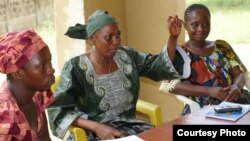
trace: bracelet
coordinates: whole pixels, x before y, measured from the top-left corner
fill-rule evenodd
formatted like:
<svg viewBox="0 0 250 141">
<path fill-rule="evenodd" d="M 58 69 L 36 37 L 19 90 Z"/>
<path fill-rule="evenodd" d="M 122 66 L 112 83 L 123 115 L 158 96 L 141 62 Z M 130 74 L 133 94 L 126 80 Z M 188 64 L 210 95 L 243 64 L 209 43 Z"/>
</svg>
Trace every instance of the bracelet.
<svg viewBox="0 0 250 141">
<path fill-rule="evenodd" d="M 173 79 L 175 80 L 168 81 L 164 81 L 162 82 L 160 87 L 159 90 L 160 92 L 167 93 L 170 91 L 172 91 L 175 87 L 180 81 L 180 79 Z"/>
</svg>

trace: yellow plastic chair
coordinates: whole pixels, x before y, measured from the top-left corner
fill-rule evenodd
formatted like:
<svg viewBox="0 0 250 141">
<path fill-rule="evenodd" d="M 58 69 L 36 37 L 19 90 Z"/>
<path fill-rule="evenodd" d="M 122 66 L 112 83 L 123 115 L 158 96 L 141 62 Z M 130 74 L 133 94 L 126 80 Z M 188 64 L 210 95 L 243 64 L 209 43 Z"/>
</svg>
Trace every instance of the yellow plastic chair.
<svg viewBox="0 0 250 141">
<path fill-rule="evenodd" d="M 137 111 L 144 114 L 148 116 L 151 124 L 155 126 L 158 126 L 162 124 L 162 117 L 161 113 L 160 106 L 149 102 L 144 101 L 139 99 L 137 102 L 136 108 L 136 112 Z M 72 125 L 69 129 L 69 133 L 72 133 L 74 136 L 76 141 L 87 141 L 86 133 L 85 133 L 84 129 L 77 127 L 73 127 Z M 52 91 L 54 92 L 58 84 L 59 84 L 60 76 L 57 76 L 55 82 L 51 87 Z M 66 140 L 68 136 L 68 134 L 67 133 L 63 140 Z"/>
<path fill-rule="evenodd" d="M 138 99 L 136 106 L 136 111 L 137 111 L 146 115 L 149 117 L 150 121 L 151 124 L 157 127 L 158 126 L 162 124 L 162 117 L 161 113 L 160 106 L 149 102 L 144 101 L 140 99 Z"/>
<path fill-rule="evenodd" d="M 76 141 L 87 141 L 86 133 L 85 132 L 82 128 L 77 127 L 73 127 L 73 126 L 69 128 L 69 132 L 73 134 Z"/>
</svg>

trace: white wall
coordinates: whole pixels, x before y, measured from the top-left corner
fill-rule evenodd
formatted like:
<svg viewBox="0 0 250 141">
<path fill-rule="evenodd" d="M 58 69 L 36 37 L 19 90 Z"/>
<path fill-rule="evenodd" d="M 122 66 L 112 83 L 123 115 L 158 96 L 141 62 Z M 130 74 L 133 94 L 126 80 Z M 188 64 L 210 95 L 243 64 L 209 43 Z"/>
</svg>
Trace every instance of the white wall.
<svg viewBox="0 0 250 141">
<path fill-rule="evenodd" d="M 84 23 L 83 2 L 82 0 L 54 0 L 54 8 L 55 14 L 54 12 L 55 21 L 56 39 L 56 43 L 57 49 L 56 51 L 58 59 L 58 64 L 55 65 L 55 66 L 60 74 L 62 67 L 65 62 L 66 61 L 75 56 L 84 53 L 86 50 L 85 40 L 72 39 L 64 35 L 64 34 L 67 30 L 69 26 L 73 26 L 77 23 Z"/>
</svg>

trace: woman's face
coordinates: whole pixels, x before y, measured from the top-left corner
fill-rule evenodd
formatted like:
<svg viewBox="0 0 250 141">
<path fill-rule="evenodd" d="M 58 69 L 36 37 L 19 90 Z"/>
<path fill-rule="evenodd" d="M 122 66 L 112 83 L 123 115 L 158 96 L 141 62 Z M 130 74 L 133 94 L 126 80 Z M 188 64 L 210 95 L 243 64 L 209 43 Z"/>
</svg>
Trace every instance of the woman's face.
<svg viewBox="0 0 250 141">
<path fill-rule="evenodd" d="M 197 41 L 205 41 L 208 36 L 210 32 L 210 17 L 208 13 L 203 9 L 196 9 L 192 11 L 187 15 L 184 25 L 185 28 L 188 33 L 189 37 L 190 40 Z"/>
<path fill-rule="evenodd" d="M 121 42 L 120 34 L 121 34 L 119 29 L 118 28 L 117 24 L 110 24 L 103 27 L 95 33 L 94 34 L 92 39 L 91 37 L 91 41 L 93 45 L 95 45 L 97 52 L 98 50 L 99 55 L 102 55 L 104 57 L 110 57 L 114 56 L 117 50 L 117 49 Z"/>
<path fill-rule="evenodd" d="M 51 54 L 49 48 L 46 46 L 35 55 L 33 57 L 29 62 L 25 64 L 21 70 L 22 70 L 23 82 L 27 87 L 36 91 L 44 91 L 50 89 L 51 85 L 54 83 L 55 79 L 54 72 L 55 72 L 52 66 L 51 59 Z"/>
</svg>

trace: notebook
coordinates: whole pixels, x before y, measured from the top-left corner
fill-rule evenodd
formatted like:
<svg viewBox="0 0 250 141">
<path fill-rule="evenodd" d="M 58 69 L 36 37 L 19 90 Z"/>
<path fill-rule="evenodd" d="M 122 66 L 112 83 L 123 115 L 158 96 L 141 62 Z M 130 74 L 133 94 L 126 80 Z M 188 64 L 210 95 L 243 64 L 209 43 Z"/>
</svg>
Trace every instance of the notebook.
<svg viewBox="0 0 250 141">
<path fill-rule="evenodd" d="M 216 113 L 214 109 L 211 109 L 211 110 L 207 112 L 205 116 L 207 117 L 221 119 L 232 121 L 236 121 L 243 116 L 249 111 L 250 111 L 250 104 L 241 104 L 229 102 L 224 101 L 217 106 L 220 106 L 236 105 L 238 105 L 242 107 L 242 111 L 238 112 L 234 112 L 220 113 Z"/>
</svg>

